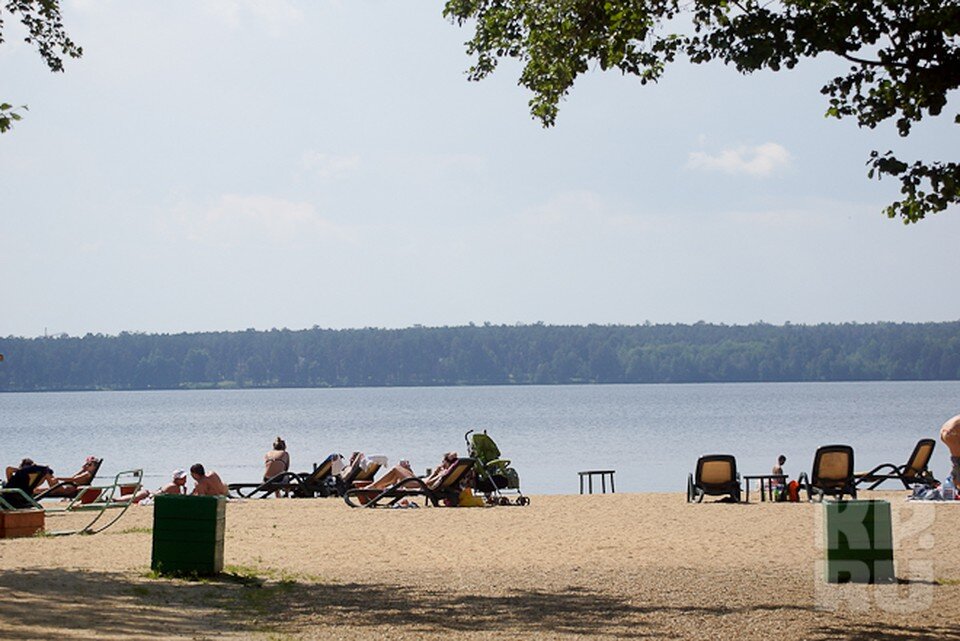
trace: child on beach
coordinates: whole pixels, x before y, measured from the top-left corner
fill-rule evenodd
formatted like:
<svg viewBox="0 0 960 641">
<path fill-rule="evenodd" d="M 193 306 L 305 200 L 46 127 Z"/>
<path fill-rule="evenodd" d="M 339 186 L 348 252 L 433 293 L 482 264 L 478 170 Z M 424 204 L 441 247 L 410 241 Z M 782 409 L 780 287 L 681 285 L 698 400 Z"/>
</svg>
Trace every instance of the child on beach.
<svg viewBox="0 0 960 641">
<path fill-rule="evenodd" d="M 787 460 L 785 455 L 780 454 L 777 460 L 777 463 L 773 466 L 772 471 L 772 475 L 784 475 L 783 466 Z"/>
<path fill-rule="evenodd" d="M 781 479 L 771 479 L 771 483 L 773 490 L 774 500 L 786 500 L 780 498 L 784 493 L 786 482 L 786 478 Z M 778 457 L 777 462 L 772 469 L 772 475 L 780 475 L 784 476 L 783 466 L 787 460 L 785 455 L 782 454 Z"/>
</svg>

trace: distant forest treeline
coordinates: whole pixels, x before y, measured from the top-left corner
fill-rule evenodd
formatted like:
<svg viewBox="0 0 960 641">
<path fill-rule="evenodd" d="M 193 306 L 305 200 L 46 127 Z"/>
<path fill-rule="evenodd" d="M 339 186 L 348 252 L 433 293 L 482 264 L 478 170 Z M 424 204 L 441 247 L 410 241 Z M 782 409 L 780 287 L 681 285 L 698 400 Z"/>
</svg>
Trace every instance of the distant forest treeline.
<svg viewBox="0 0 960 641">
<path fill-rule="evenodd" d="M 88 335 L 82 337 L 0 338 L 0 391 L 203 388 L 208 387 L 310 387 L 613 383 L 898 380 L 960 379 L 960 322 L 907 324 L 881 323 L 874 324 L 768 325 L 731 326 L 702 323 L 682 325 L 608 326 L 492 325 L 430 328 L 333 330 L 325 329 L 224 332 L 165 335 L 123 333 L 118 336 Z"/>
</svg>

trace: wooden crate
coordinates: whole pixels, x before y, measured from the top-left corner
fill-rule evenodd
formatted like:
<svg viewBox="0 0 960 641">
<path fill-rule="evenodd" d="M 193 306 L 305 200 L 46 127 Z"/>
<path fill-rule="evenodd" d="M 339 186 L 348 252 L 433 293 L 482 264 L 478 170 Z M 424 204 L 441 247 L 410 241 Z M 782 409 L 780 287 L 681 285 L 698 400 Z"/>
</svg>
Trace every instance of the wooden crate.
<svg viewBox="0 0 960 641">
<path fill-rule="evenodd" d="M 24 510 L 0 511 L 0 538 L 13 538 L 33 536 L 39 532 L 43 532 L 45 523 L 45 515 L 44 510 L 32 509 Z"/>
</svg>

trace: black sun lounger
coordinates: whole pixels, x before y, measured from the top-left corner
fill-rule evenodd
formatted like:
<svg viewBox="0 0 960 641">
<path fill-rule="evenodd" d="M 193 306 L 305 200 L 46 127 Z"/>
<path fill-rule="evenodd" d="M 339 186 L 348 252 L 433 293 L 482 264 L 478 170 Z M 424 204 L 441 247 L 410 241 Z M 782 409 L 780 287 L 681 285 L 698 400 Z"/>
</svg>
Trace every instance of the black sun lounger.
<svg viewBox="0 0 960 641">
<path fill-rule="evenodd" d="M 868 472 L 855 474 L 855 485 L 870 483 L 866 489 L 871 490 L 875 489 L 886 480 L 900 480 L 905 488 L 909 489 L 911 484 L 920 484 L 931 486 L 937 482 L 928 469 L 929 462 L 936 444 L 933 439 L 921 439 L 917 443 L 906 464 L 898 466 L 892 463 L 880 464 Z"/>
<path fill-rule="evenodd" d="M 406 478 L 384 489 L 354 488 L 347 490 L 344 495 L 345 502 L 351 507 L 390 507 L 405 499 L 420 497 L 437 507 L 448 504 L 454 507 L 458 504 L 462 481 L 471 474 L 476 461 L 472 458 L 459 458 L 440 478 L 434 488 L 428 487 L 421 477 Z"/>
<path fill-rule="evenodd" d="M 332 462 L 338 458 L 339 454 L 331 454 L 310 473 L 299 473 L 286 471 L 259 483 L 234 483 L 228 484 L 228 489 L 232 495 L 242 498 L 266 498 L 278 492 L 297 498 L 325 497 L 336 494 L 336 485 L 332 481 Z"/>
<path fill-rule="evenodd" d="M 702 502 L 705 495 L 718 496 L 728 496 L 735 502 L 739 502 L 741 493 L 740 479 L 737 469 L 735 456 L 723 454 L 703 455 L 698 459 L 695 473 L 689 475 L 687 489 L 687 502 Z"/>
<path fill-rule="evenodd" d="M 816 452 L 811 474 L 808 478 L 806 473 L 802 473 L 798 479 L 799 486 L 807 488 L 808 500 L 816 498 L 822 500 L 824 496 L 829 495 L 841 499 L 845 494 L 849 494 L 851 498 L 856 499 L 856 488 L 854 472 L 854 453 L 853 448 L 847 445 L 830 445 L 820 447 Z"/>
</svg>

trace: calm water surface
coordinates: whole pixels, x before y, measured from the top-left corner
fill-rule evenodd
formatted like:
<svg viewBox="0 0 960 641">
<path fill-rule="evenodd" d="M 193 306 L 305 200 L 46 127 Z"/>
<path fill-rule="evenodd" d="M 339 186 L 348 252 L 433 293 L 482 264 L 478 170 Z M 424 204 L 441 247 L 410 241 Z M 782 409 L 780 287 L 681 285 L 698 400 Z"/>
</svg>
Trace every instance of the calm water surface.
<svg viewBox="0 0 960 641">
<path fill-rule="evenodd" d="M 145 469 L 148 486 L 160 485 L 173 469 L 200 461 L 229 481 L 254 481 L 262 475 L 262 457 L 276 435 L 285 437 L 295 470 L 307 470 L 331 452 L 385 454 L 392 461 L 408 457 L 418 472 L 437 463 L 445 450 L 465 450 L 464 433 L 470 429 L 487 430 L 520 473 L 525 493 L 577 493 L 579 469 L 615 468 L 618 491 L 682 491 L 699 454 L 730 453 L 737 455 L 741 473 L 767 473 L 780 452 L 789 457 L 785 470 L 793 476 L 809 468 L 817 445 L 846 442 L 855 448 L 858 469 L 889 461 L 903 463 L 919 437 L 936 437 L 939 424 L 960 411 L 960 382 L 726 384 L 254 390 L 0 394 L 0 433 L 4 434 L 3 464 L 14 465 L 25 455 L 52 466 L 58 474 L 74 473 L 88 453 L 104 457 L 103 475 L 137 466 Z M 944 475 L 950 463 L 941 443 L 934 455 L 933 472 Z"/>
</svg>

